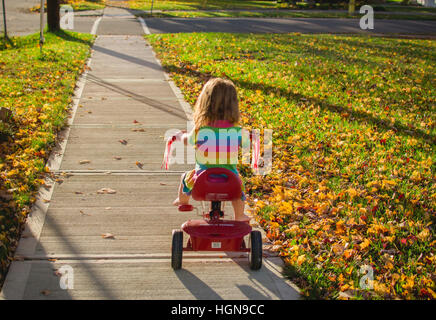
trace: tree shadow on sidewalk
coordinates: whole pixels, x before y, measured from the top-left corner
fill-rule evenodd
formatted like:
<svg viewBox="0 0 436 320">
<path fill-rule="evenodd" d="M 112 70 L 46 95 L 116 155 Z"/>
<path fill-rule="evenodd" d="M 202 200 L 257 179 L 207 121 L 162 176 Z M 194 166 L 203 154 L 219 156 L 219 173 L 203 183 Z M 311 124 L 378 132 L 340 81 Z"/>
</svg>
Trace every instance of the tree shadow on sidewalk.
<svg viewBox="0 0 436 320">
<path fill-rule="evenodd" d="M 7 300 L 24 299 L 41 300 L 69 300 L 73 299 L 70 290 L 78 289 L 74 284 L 74 265 L 79 265 L 90 282 L 95 285 L 96 291 L 107 299 L 115 300 L 116 296 L 112 292 L 105 280 L 97 273 L 90 263 L 83 259 L 78 260 L 73 257 L 80 257 L 79 249 L 71 242 L 69 237 L 63 232 L 61 226 L 51 217 L 49 209 L 37 203 L 33 205 L 29 218 L 37 220 L 42 232 L 47 228 L 54 232 L 53 237 L 60 240 L 71 256 L 71 261 L 49 257 L 51 253 L 46 251 L 43 245 L 39 240 L 40 236 L 32 234 L 35 227 L 35 222 L 31 223 L 33 225 L 32 232 L 27 223 L 15 255 L 16 260 L 10 265 L 8 273 L 3 289 L 3 298 Z M 61 278 L 64 274 L 67 279 L 65 283 L 74 286 L 67 289 L 61 288 Z M 71 268 L 64 273 L 60 272 L 61 267 Z M 68 278 L 69 272 L 73 272 L 72 278 Z M 56 188 L 55 184 L 52 188 Z"/>
<path fill-rule="evenodd" d="M 215 290 L 212 286 L 216 283 L 216 279 L 223 278 L 227 278 L 228 274 L 222 275 L 223 267 L 217 268 L 217 264 L 236 264 L 246 273 L 241 273 L 241 280 L 236 278 L 234 284 L 230 284 L 226 291 L 230 291 L 236 288 L 249 300 L 272 300 L 276 299 L 289 300 L 301 299 L 301 295 L 296 287 L 291 285 L 289 280 L 282 276 L 282 272 L 279 260 L 274 260 L 279 258 L 266 258 L 260 270 L 251 270 L 248 261 L 248 257 L 241 258 L 240 256 L 236 257 L 233 253 L 226 253 L 225 251 L 223 258 L 227 258 L 231 261 L 221 261 L 208 263 L 205 268 L 210 269 L 205 272 L 197 272 L 198 276 L 189 270 L 190 266 L 179 270 L 175 270 L 174 273 L 189 292 L 198 300 L 220 300 L 224 299 Z M 209 284 L 198 277 L 202 275 L 212 280 Z"/>
<path fill-rule="evenodd" d="M 201 300 L 223 300 L 223 298 L 214 290 L 208 285 L 191 272 L 185 269 L 183 269 L 174 271 L 176 276 L 196 299 Z"/>
<path fill-rule="evenodd" d="M 133 99 L 137 101 L 160 110 L 184 120 L 188 120 L 183 110 L 178 106 L 166 104 L 159 101 L 133 92 L 116 85 L 112 83 L 107 82 L 102 79 L 91 74 L 87 74 L 87 79 L 89 82 L 94 83 L 98 85 L 125 96 Z"/>
</svg>

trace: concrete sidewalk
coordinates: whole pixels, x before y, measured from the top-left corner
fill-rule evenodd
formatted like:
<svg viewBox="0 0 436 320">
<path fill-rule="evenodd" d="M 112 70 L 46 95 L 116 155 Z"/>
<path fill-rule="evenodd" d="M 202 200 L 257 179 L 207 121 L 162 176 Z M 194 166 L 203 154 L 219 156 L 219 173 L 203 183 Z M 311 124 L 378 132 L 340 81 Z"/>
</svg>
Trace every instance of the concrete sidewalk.
<svg viewBox="0 0 436 320">
<path fill-rule="evenodd" d="M 93 48 L 90 70 L 78 87 L 70 127 L 63 132 L 64 138 L 48 164 L 57 176 L 48 183 L 52 186 L 41 190 L 40 196 L 31 213 L 1 294 L 2 299 L 298 299 L 299 295 L 294 286 L 281 275 L 281 259 L 277 257 L 264 258 L 264 267 L 258 271 L 250 271 L 246 256 L 221 253 L 207 254 L 193 253 L 184 255 L 183 269 L 175 272 L 170 265 L 171 230 L 179 227 L 186 220 L 194 217 L 195 213 L 180 213 L 170 204 L 176 196 L 181 171 L 186 170 L 193 165 L 174 165 L 169 172 L 161 171 L 160 166 L 164 150 L 164 134 L 169 129 L 185 129 L 189 113 L 179 93 L 167 78 L 153 52 L 141 35 L 142 26 L 129 15 L 119 15 L 117 9 L 107 8 L 98 30 L 99 35 Z M 65 290 L 60 287 L 61 279 L 74 274 L 74 287 Z M 104 187 L 116 191 L 112 194 L 97 193 Z M 114 28 L 117 35 L 109 35 Z M 143 164 L 140 169 L 136 162 Z"/>
</svg>

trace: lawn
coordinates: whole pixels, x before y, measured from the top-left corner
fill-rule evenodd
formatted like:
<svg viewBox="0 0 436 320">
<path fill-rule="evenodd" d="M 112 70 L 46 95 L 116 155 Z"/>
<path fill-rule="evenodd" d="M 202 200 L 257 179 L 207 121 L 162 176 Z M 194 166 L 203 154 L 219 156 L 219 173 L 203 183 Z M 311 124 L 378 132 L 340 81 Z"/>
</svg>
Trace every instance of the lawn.
<svg viewBox="0 0 436 320">
<path fill-rule="evenodd" d="M 88 1 L 82 0 L 60 0 L 61 6 L 64 5 L 69 5 L 74 9 L 72 10 L 76 11 L 97 10 L 104 9 L 105 5 L 105 0 L 92 0 Z M 30 11 L 35 12 L 39 12 L 40 8 L 40 5 L 36 5 L 30 9 Z M 46 4 L 45 7 L 46 9 Z"/>
<path fill-rule="evenodd" d="M 273 169 L 268 176 L 253 176 L 246 167 L 241 167 L 249 196 L 249 203 L 257 220 L 264 228 L 274 247 L 286 261 L 289 276 L 302 288 L 308 297 L 325 298 L 343 298 L 347 296 L 371 299 L 384 298 L 435 299 L 435 234 L 434 225 L 436 208 L 435 153 L 436 42 L 431 40 L 395 39 L 362 36 L 195 33 L 147 36 L 165 67 L 184 94 L 187 101 L 193 105 L 204 82 L 212 75 L 231 79 L 238 88 L 243 127 L 273 130 Z M 361 266 L 371 267 L 374 274 L 373 289 L 361 289 Z"/>
<path fill-rule="evenodd" d="M 231 9 L 259 9 L 276 8 L 276 2 L 274 1 L 239 0 L 183 0 L 179 1 L 165 0 L 155 0 L 153 6 L 153 10 L 189 10 L 206 9 L 210 10 Z M 150 10 L 152 2 L 152 0 L 130 0 L 129 5 L 131 9 L 146 10 Z"/>
<path fill-rule="evenodd" d="M 0 53 L 0 106 L 13 111 L 12 120 L 5 123 L 0 122 L 0 270 L 0 286 L 3 281 L 24 221 L 38 189 L 43 183 L 43 175 L 46 171 L 45 164 L 58 132 L 64 125 L 77 78 L 84 69 L 85 62 L 90 53 L 90 46 L 93 40 L 92 35 L 64 31 L 57 33 L 47 33 L 42 56 L 38 47 L 39 34 L 22 37 L 12 38 L 12 43 L 5 43 L 1 38 Z"/>
<path fill-rule="evenodd" d="M 436 13 L 436 8 L 431 7 L 427 7 L 416 5 L 402 5 L 382 4 L 375 4 L 374 6 L 374 10 L 377 11 L 395 12 L 422 13 Z"/>
<path fill-rule="evenodd" d="M 84 1 L 82 0 L 65 0 L 60 2 L 63 3 L 71 5 L 75 11 L 96 10 L 103 9 L 105 6 L 105 0 Z"/>
<path fill-rule="evenodd" d="M 255 17 L 260 18 L 265 17 L 288 18 L 358 18 L 362 16 L 357 9 L 355 16 L 349 16 L 347 12 L 343 12 L 323 10 L 318 9 L 328 9 L 327 7 L 315 5 L 308 7 L 307 3 L 298 3 L 298 6 L 289 7 L 289 4 L 272 1 L 262 1 L 224 0 L 226 1 L 200 0 L 172 1 L 170 0 L 154 1 L 153 8 L 153 14 L 150 13 L 152 0 L 130 0 L 127 5 L 132 9 L 145 11 L 142 13 L 135 14 L 145 17 L 174 18 L 184 18 L 203 17 L 212 18 L 235 17 Z M 420 11 L 421 7 L 410 7 L 415 9 L 407 14 L 407 6 L 385 6 L 375 5 L 375 19 L 423 20 L 436 20 L 436 15 L 421 15 L 418 13 L 423 12 L 427 13 L 433 11 Z M 402 9 L 403 14 L 397 14 L 390 11 L 397 7 Z M 335 9 L 347 9 L 347 5 L 337 4 L 342 6 Z M 119 6 L 126 6 L 126 2 L 119 2 Z M 298 10 L 286 10 L 289 8 Z M 383 10 L 379 13 L 377 10 Z"/>
</svg>

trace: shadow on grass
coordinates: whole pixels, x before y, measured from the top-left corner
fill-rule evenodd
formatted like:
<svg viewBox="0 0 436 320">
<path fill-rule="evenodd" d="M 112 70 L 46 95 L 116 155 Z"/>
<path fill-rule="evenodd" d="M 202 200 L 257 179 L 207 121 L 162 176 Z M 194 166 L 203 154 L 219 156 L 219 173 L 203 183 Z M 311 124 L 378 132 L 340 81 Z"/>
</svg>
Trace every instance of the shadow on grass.
<svg viewBox="0 0 436 320">
<path fill-rule="evenodd" d="M 229 78 L 239 87 L 255 91 L 259 90 L 263 91 L 265 95 L 269 95 L 271 93 L 278 93 L 282 96 L 295 101 L 305 101 L 310 104 L 314 104 L 315 106 L 319 106 L 323 109 L 332 112 L 341 114 L 346 113 L 350 115 L 350 118 L 353 118 L 359 121 L 366 122 L 371 125 L 375 125 L 380 130 L 387 131 L 392 130 L 404 136 L 410 136 L 424 140 L 430 144 L 436 144 L 436 137 L 416 128 L 412 128 L 400 123 L 396 123 L 393 126 L 390 121 L 378 118 L 366 112 L 353 109 L 349 107 L 332 104 L 324 100 L 291 92 L 282 88 L 275 87 L 262 84 L 257 84 L 245 81 Z M 204 82 L 210 78 L 215 77 L 211 74 L 204 73 L 186 68 L 182 68 L 174 65 L 165 66 L 168 72 L 172 72 L 180 74 L 186 74 L 197 78 Z"/>
<path fill-rule="evenodd" d="M 93 40 L 85 40 L 75 36 L 76 33 L 62 30 L 57 30 L 59 31 L 51 32 L 50 33 L 59 37 L 67 41 L 76 42 L 77 42 L 91 46 L 93 42 Z"/>
<path fill-rule="evenodd" d="M 39 32 L 34 34 L 23 36 L 18 36 L 10 38 L 5 39 L 4 37 L 0 37 L 0 50 L 10 49 L 25 48 L 34 47 L 39 44 L 40 38 Z M 68 31 L 61 30 L 53 32 L 44 31 L 45 43 L 46 46 L 51 40 L 53 36 L 58 37 L 66 41 L 72 42 L 76 42 L 84 44 L 91 46 L 94 40 L 86 40 L 76 36 L 79 33 Z M 9 44 L 8 48 L 5 46 Z"/>
</svg>

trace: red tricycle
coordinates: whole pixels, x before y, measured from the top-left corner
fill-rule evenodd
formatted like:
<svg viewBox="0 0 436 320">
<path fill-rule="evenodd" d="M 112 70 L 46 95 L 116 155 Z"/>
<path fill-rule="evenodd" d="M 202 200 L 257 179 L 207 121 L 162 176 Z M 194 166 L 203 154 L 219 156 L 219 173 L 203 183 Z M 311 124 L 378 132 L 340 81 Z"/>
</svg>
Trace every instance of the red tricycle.
<svg viewBox="0 0 436 320">
<path fill-rule="evenodd" d="M 195 182 L 192 191 L 192 199 L 199 201 L 211 201 L 211 208 L 210 212 L 203 212 L 203 220 L 189 220 L 182 224 L 181 230 L 173 230 L 172 235 L 172 253 L 171 262 L 173 270 L 180 269 L 182 265 L 182 261 L 183 251 L 215 251 L 238 252 L 248 252 L 250 268 L 254 270 L 260 269 L 262 264 L 262 239 L 260 231 L 253 231 L 248 222 L 229 220 L 223 220 L 224 214 L 222 210 L 222 202 L 235 200 L 241 197 L 242 193 L 240 181 L 236 175 L 229 170 L 222 168 L 210 168 L 200 173 Z M 191 205 L 180 205 L 178 211 L 191 211 L 195 208 Z M 187 233 L 189 237 L 186 247 L 183 247 L 183 232 Z M 250 234 L 247 248 L 243 237 Z"/>
</svg>

